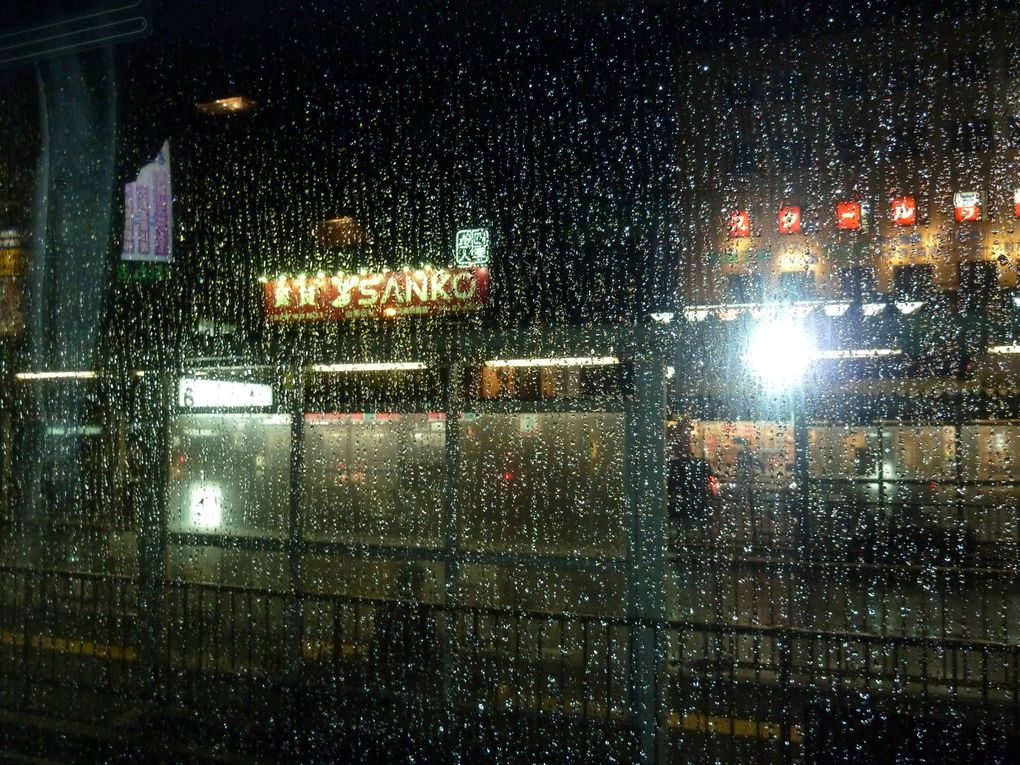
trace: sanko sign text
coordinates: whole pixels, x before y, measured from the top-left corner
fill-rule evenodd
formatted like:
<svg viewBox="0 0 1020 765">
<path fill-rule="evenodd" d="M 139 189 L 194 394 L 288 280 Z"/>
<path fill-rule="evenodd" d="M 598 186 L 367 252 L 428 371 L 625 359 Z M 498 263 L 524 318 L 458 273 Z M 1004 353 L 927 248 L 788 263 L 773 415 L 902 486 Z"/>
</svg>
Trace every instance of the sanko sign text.
<svg viewBox="0 0 1020 765">
<path fill-rule="evenodd" d="M 265 308 L 268 319 L 275 321 L 341 320 L 363 318 L 388 318 L 417 315 L 424 316 L 475 311 L 486 305 L 488 294 L 488 270 L 484 268 L 442 268 L 422 270 L 408 270 L 361 274 L 344 274 L 336 276 L 282 278 L 265 283 Z"/>
</svg>

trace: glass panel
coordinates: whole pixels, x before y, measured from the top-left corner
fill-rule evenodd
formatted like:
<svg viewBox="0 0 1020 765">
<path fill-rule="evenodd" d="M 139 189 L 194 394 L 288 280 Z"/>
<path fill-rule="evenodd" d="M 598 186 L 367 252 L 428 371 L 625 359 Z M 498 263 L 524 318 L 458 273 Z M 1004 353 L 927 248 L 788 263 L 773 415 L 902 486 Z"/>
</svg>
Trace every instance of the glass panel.
<svg viewBox="0 0 1020 765">
<path fill-rule="evenodd" d="M 462 514 L 460 534 L 461 545 L 467 549 L 509 552 L 596 556 L 623 554 L 625 548 L 625 494 L 623 484 L 623 415 L 588 413 L 548 414 L 525 413 L 464 415 L 461 424 L 461 459 L 458 480 L 458 502 Z"/>
<path fill-rule="evenodd" d="M 168 526 L 171 531 L 185 533 L 280 537 L 286 534 L 290 509 L 290 417 L 283 415 L 220 414 L 190 414 L 177 417 L 171 438 L 169 508 Z"/>
<path fill-rule="evenodd" d="M 304 423 L 305 457 L 303 501 L 304 533 L 306 539 L 354 544 L 382 544 L 402 546 L 434 546 L 440 544 L 442 535 L 445 440 L 445 414 L 424 414 L 369 413 L 365 414 L 306 414 Z"/>
</svg>

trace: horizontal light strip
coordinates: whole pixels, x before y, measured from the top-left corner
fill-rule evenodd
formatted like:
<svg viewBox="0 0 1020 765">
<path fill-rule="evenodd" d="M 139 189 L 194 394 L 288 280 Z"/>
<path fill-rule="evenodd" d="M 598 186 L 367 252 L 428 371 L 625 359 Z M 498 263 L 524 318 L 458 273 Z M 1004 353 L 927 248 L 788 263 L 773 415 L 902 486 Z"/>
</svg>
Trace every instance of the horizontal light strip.
<svg viewBox="0 0 1020 765">
<path fill-rule="evenodd" d="M 538 367 L 583 366 L 605 366 L 619 364 L 619 358 L 614 356 L 592 357 L 594 356 L 584 357 L 536 358 L 526 359 L 492 359 L 485 362 L 486 366 L 497 368 L 514 367 Z"/>
<path fill-rule="evenodd" d="M 823 350 L 814 351 L 812 356 L 817 359 L 855 359 L 897 356 L 902 354 L 901 349 L 881 348 L 876 349 Z"/>
<path fill-rule="evenodd" d="M 991 354 L 1016 354 L 1020 353 L 1020 345 L 999 345 L 997 346 L 991 346 L 988 352 Z"/>
<path fill-rule="evenodd" d="M 427 364 L 420 362 L 366 362 L 359 363 L 317 364 L 310 367 L 311 371 L 318 372 L 360 372 L 383 371 L 410 371 L 427 369 Z"/>
<path fill-rule="evenodd" d="M 83 371 L 58 371 L 36 372 L 21 372 L 15 374 L 15 378 L 21 380 L 37 380 L 60 379 L 93 379 L 97 376 L 95 371 L 81 370 Z"/>
</svg>

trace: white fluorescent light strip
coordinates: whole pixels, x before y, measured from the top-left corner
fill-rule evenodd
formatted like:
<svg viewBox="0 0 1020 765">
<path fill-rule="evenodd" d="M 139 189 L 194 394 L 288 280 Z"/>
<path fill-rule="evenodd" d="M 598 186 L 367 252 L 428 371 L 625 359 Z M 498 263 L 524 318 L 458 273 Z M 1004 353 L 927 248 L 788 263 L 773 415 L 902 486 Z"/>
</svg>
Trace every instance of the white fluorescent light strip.
<svg viewBox="0 0 1020 765">
<path fill-rule="evenodd" d="M 513 367 L 538 367 L 583 366 L 605 366 L 619 364 L 619 358 L 614 356 L 605 356 L 601 357 L 573 357 L 518 359 L 508 359 L 504 360 L 496 359 L 485 361 L 486 366 L 498 368 Z"/>
<path fill-rule="evenodd" d="M 360 363 L 315 364 L 309 368 L 315 372 L 359 372 L 382 371 L 410 371 L 427 369 L 427 364 L 420 362 L 366 362 Z"/>
<path fill-rule="evenodd" d="M 989 354 L 1020 354 L 1020 345 L 999 345 L 997 346 L 993 346 L 989 348 Z"/>
<path fill-rule="evenodd" d="M 817 359 L 855 359 L 884 357 L 902 355 L 901 349 L 881 348 L 877 349 L 859 349 L 837 350 L 821 350 L 813 352 L 813 357 Z"/>
<path fill-rule="evenodd" d="M 83 371 L 59 371 L 37 372 L 21 372 L 15 374 L 15 378 L 21 380 L 37 380 L 60 379 L 93 379 L 97 376 L 95 371 L 81 370 Z"/>
</svg>

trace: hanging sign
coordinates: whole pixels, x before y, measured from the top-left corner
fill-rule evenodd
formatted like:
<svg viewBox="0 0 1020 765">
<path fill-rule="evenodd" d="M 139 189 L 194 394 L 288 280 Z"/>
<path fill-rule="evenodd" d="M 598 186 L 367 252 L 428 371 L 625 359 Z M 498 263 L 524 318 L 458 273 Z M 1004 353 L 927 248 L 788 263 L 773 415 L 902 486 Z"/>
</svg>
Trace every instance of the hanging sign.
<svg viewBox="0 0 1020 765">
<path fill-rule="evenodd" d="M 150 163 L 141 168 L 135 181 L 126 184 L 124 192 L 125 214 L 123 241 L 121 259 L 128 261 L 144 261 L 168 263 L 172 260 L 172 215 L 169 141 L 165 141 L 157 155 Z"/>
<path fill-rule="evenodd" d="M 779 216 L 778 221 L 780 234 L 793 234 L 800 233 L 801 229 L 801 212 L 799 206 L 784 206 L 779 208 Z"/>
<path fill-rule="evenodd" d="M 958 222 L 963 222 L 980 221 L 982 217 L 983 197 L 982 192 L 961 192 L 955 193 L 953 198 L 955 219 Z"/>
<path fill-rule="evenodd" d="M 20 276 L 22 272 L 24 256 L 21 232 L 15 228 L 0 229 L 0 335 L 15 334 L 24 327 L 24 319 L 21 301 L 22 297 Z"/>
<path fill-rule="evenodd" d="M 857 230 L 861 228 L 862 218 L 862 214 L 861 203 L 854 201 L 837 202 L 836 208 L 837 228 L 845 230 Z"/>
<path fill-rule="evenodd" d="M 745 210 L 738 210 L 730 213 L 728 220 L 727 232 L 729 238 L 746 238 L 750 236 L 750 222 L 749 213 Z"/>
<path fill-rule="evenodd" d="M 1014 190 L 1014 211 L 1016 217 L 1020 218 L 1020 188 Z"/>
<path fill-rule="evenodd" d="M 892 223 L 895 225 L 915 225 L 917 209 L 915 200 L 913 196 L 903 196 L 891 200 L 891 209 Z"/>
<path fill-rule="evenodd" d="M 344 320 L 362 318 L 394 318 L 400 316 L 429 316 L 472 312 L 485 307 L 488 296 L 488 270 L 484 268 L 442 268 L 438 269 L 396 271 L 336 276 L 282 278 L 265 283 L 265 312 L 270 321 Z"/>
</svg>

